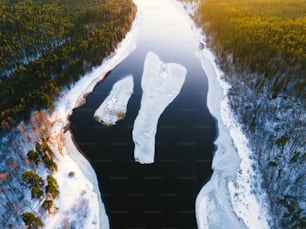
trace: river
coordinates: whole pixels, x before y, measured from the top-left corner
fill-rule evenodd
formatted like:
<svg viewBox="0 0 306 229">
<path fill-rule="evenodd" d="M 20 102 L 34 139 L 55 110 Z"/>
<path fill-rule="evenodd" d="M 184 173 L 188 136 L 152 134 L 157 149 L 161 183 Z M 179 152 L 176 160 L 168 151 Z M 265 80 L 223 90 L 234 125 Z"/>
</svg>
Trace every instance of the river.
<svg viewBox="0 0 306 229">
<path fill-rule="evenodd" d="M 90 162 L 96 172 L 102 197 L 110 223 L 110 227 L 114 229 L 127 228 L 177 228 L 192 229 L 197 228 L 195 214 L 195 200 L 202 187 L 212 175 L 211 164 L 214 148 L 214 140 L 216 136 L 216 125 L 206 106 L 208 83 L 199 59 L 195 53 L 201 48 L 186 18 L 171 1 L 157 0 L 153 1 L 143 0 L 139 7 L 141 18 L 135 50 L 125 59 L 107 74 L 104 78 L 86 98 L 86 104 L 74 110 L 70 119 L 71 123 L 70 127 L 76 144 Z M 132 137 L 133 125 L 139 110 L 142 93 L 141 86 L 141 80 L 145 58 L 148 52 L 155 52 L 162 61 L 182 64 L 187 70 L 186 79 L 180 93 L 166 109 L 159 119 L 156 137 L 155 162 L 149 165 L 142 165 L 134 161 L 134 145 Z M 128 104 L 126 117 L 114 126 L 108 127 L 97 122 L 94 118 L 94 113 L 110 92 L 113 85 L 128 74 L 133 74 L 134 84 L 134 91 Z"/>
</svg>

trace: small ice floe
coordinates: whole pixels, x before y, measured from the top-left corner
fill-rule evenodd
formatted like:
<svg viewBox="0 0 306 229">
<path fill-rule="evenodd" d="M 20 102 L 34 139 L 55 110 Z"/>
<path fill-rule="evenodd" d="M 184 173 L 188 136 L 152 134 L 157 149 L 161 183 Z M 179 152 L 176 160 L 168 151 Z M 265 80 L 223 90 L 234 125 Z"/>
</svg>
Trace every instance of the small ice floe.
<svg viewBox="0 0 306 229">
<path fill-rule="evenodd" d="M 186 68 L 179 64 L 173 63 L 163 63 L 157 55 L 151 52 L 149 52 L 146 57 L 144 65 L 144 70 L 141 84 L 143 92 L 140 110 L 134 123 L 133 134 L 133 140 L 135 144 L 134 155 L 136 161 L 142 164 L 154 163 L 155 145 L 155 136 L 159 117 L 165 109 L 176 97 L 179 93 L 184 83 L 187 71 Z"/>
<path fill-rule="evenodd" d="M 127 107 L 128 102 L 133 92 L 134 84 L 133 77 L 130 75 L 115 83 L 110 93 L 107 97 L 95 112 L 94 115 L 95 119 L 104 124 L 105 125 L 110 126 L 116 124 L 117 121 L 125 118 Z"/>
</svg>

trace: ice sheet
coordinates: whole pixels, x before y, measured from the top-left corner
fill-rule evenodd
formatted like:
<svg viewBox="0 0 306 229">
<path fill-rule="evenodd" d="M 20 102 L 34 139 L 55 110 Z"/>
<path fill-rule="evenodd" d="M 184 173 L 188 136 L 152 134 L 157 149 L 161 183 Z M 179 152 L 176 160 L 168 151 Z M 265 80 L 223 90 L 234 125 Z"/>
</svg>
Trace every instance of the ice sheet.
<svg viewBox="0 0 306 229">
<path fill-rule="evenodd" d="M 133 140 L 135 145 L 134 156 L 136 161 L 142 164 L 154 163 L 155 147 L 155 136 L 159 117 L 166 108 L 178 95 L 184 83 L 187 71 L 186 68 L 181 65 L 174 63 L 163 63 L 157 55 L 152 52 L 149 52 L 146 57 L 144 65 L 144 70 L 141 84 L 143 92 L 140 109 L 135 121 L 133 131 Z"/>
<path fill-rule="evenodd" d="M 106 125 L 109 126 L 116 124 L 117 121 L 123 119 L 125 116 L 127 108 L 128 102 L 133 92 L 134 84 L 133 77 L 130 75 L 119 81 L 115 83 L 110 93 L 107 97 L 95 112 L 94 115 L 95 119 L 96 119 Z"/>
</svg>

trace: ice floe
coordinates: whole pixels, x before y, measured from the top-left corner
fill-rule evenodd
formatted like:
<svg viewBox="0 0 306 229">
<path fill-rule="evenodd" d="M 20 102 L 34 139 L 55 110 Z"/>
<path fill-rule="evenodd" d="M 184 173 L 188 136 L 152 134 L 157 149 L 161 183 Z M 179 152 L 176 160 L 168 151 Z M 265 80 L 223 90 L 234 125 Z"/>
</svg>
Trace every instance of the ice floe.
<svg viewBox="0 0 306 229">
<path fill-rule="evenodd" d="M 125 116 L 127 108 L 128 102 L 133 92 L 134 84 L 133 77 L 130 75 L 119 81 L 115 83 L 110 93 L 107 97 L 95 112 L 94 117 L 100 122 L 108 126 L 114 125 L 119 120 L 123 119 Z"/>
<path fill-rule="evenodd" d="M 161 114 L 166 108 L 178 95 L 184 83 L 187 71 L 186 68 L 181 65 L 174 63 L 163 63 L 157 55 L 152 52 L 149 52 L 146 57 L 144 65 L 144 70 L 141 83 L 143 93 L 141 101 L 141 107 L 134 123 L 133 132 L 133 140 L 135 144 L 134 155 L 136 161 L 143 164 L 154 163 L 155 147 L 155 138 L 158 121 Z"/>
</svg>

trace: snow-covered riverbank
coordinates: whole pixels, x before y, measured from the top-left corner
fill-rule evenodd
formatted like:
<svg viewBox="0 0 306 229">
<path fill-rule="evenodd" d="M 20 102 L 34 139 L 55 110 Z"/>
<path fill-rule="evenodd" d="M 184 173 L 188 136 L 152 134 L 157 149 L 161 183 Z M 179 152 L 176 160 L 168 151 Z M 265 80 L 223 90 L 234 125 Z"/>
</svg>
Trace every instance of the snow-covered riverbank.
<svg viewBox="0 0 306 229">
<path fill-rule="evenodd" d="M 252 166 L 254 162 L 250 159 L 251 151 L 248 146 L 248 141 L 241 131 L 241 126 L 237 123 L 229 106 L 227 97 L 227 93 L 230 86 L 221 79 L 222 73 L 214 64 L 214 58 L 209 50 L 204 50 L 197 53 L 200 59 L 204 70 L 209 80 L 209 87 L 207 104 L 210 111 L 217 120 L 218 124 L 219 135 L 215 143 L 217 146 L 212 165 L 214 172 L 209 182 L 204 186 L 199 195 L 196 203 L 197 219 L 199 228 L 269 228 L 266 217 L 268 212 L 264 203 L 267 203 L 265 193 L 260 188 L 261 180 L 254 173 Z"/>
<path fill-rule="evenodd" d="M 253 167 L 255 162 L 250 158 L 253 153 L 248 146 L 248 140 L 242 132 L 240 124 L 236 120 L 228 102 L 227 93 L 231 86 L 222 79 L 224 73 L 215 65 L 215 57 L 209 49 L 205 48 L 196 53 L 208 78 L 209 86 L 207 98 L 207 105 L 212 115 L 217 119 L 218 137 L 215 142 L 217 149 L 214 156 L 212 165 L 214 172 L 209 182 L 203 187 L 196 200 L 196 216 L 199 229 L 208 228 L 268 228 L 269 214 L 267 197 L 265 193 L 261 188 L 261 180 L 260 176 L 255 174 Z M 188 17 L 193 30 L 200 43 L 205 44 L 205 36 L 196 27 L 190 18 Z M 182 5 L 174 2 L 181 11 L 184 11 Z M 188 5 L 184 8 L 190 12 L 194 5 L 190 7 Z"/>
<path fill-rule="evenodd" d="M 62 228 L 66 225 L 73 225 L 77 228 L 105 229 L 109 228 L 109 223 L 100 193 L 96 174 L 89 163 L 82 155 L 76 147 L 72 138 L 70 131 L 64 132 L 65 127 L 69 124 L 67 119 L 75 108 L 86 102 L 84 96 L 92 91 L 97 83 L 101 81 L 105 75 L 130 54 L 135 48 L 135 44 L 138 32 L 138 25 L 142 19 L 138 11 L 131 30 L 126 36 L 124 40 L 119 44 L 113 55 L 105 59 L 102 64 L 90 73 L 86 74 L 83 78 L 73 85 L 64 94 L 56 103 L 55 110 L 51 116 L 51 122 L 55 123 L 51 130 L 52 134 L 50 140 L 51 145 L 54 150 L 61 149 L 61 152 L 58 152 L 58 171 L 55 175 L 60 188 L 60 198 L 54 203 L 58 208 L 57 213 L 48 217 L 45 223 L 47 229 Z"/>
</svg>

